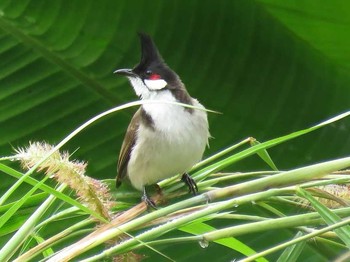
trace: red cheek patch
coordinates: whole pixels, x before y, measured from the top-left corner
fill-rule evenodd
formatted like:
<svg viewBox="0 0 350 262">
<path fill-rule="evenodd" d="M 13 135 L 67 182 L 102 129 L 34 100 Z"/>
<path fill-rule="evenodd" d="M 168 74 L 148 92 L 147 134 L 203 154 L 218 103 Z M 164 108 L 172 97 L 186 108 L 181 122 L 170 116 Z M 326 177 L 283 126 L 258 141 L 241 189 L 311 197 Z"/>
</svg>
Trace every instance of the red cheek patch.
<svg viewBox="0 0 350 262">
<path fill-rule="evenodd" d="M 151 74 L 148 79 L 151 80 L 156 80 L 161 79 L 160 75 L 158 74 Z"/>
</svg>

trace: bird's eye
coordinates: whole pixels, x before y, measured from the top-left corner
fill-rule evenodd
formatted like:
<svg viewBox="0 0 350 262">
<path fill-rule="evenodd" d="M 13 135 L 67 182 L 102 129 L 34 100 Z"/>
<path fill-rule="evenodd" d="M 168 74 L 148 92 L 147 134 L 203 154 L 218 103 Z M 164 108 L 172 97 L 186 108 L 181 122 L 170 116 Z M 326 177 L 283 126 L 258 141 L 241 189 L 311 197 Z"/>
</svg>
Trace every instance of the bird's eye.
<svg viewBox="0 0 350 262">
<path fill-rule="evenodd" d="M 151 70 L 147 70 L 146 73 L 147 77 L 148 76 L 152 75 L 152 71 Z"/>
</svg>

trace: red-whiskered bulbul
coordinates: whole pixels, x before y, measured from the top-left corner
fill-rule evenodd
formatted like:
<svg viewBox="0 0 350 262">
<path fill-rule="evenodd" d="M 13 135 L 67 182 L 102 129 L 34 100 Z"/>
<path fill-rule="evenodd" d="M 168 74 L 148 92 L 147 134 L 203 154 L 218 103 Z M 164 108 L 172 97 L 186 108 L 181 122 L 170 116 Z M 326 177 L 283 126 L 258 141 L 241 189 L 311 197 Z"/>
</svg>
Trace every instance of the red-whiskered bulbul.
<svg viewBox="0 0 350 262">
<path fill-rule="evenodd" d="M 155 207 L 154 203 L 147 195 L 145 186 L 155 184 L 161 180 L 180 173 L 184 182 L 188 185 L 190 192 L 196 194 L 198 190 L 196 183 L 187 173 L 201 159 L 208 141 L 209 135 L 207 113 L 202 110 L 194 109 L 172 104 L 162 103 L 149 103 L 141 106 L 133 117 L 128 127 L 122 146 L 118 161 L 118 173 L 116 179 L 116 187 L 120 186 L 122 180 L 127 179 L 133 187 L 143 192 L 142 200 L 149 206 Z M 141 62 L 132 69 L 120 69 L 113 72 L 127 77 L 138 96 L 143 100 L 151 100 L 174 101 L 205 109 L 198 101 L 190 96 L 179 77 L 164 61 L 150 36 L 140 32 L 141 52 Z"/>
</svg>

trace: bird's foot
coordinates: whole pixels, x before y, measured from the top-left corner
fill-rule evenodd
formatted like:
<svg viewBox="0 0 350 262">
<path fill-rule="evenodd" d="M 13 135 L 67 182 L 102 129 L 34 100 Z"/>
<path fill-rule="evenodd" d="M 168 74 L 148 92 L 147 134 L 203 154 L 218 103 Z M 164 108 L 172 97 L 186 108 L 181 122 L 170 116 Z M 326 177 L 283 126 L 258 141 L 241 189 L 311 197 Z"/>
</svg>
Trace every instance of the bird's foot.
<svg viewBox="0 0 350 262">
<path fill-rule="evenodd" d="M 146 203 L 148 209 L 150 208 L 157 209 L 155 202 L 147 195 L 146 188 L 144 187 L 142 199 L 142 201 Z"/>
<path fill-rule="evenodd" d="M 198 191 L 198 188 L 196 183 L 193 178 L 192 178 L 186 173 L 185 172 L 182 176 L 181 180 L 188 186 L 189 190 L 189 192 L 193 194 L 193 195 L 197 195 Z"/>
</svg>

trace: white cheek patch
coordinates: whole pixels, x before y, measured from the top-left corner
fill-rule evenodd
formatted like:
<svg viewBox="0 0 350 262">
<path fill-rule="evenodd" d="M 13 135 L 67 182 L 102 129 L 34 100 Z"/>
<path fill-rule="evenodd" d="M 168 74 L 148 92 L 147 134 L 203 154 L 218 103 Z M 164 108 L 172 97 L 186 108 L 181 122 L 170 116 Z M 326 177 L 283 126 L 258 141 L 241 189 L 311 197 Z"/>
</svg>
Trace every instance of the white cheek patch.
<svg viewBox="0 0 350 262">
<path fill-rule="evenodd" d="M 166 81 L 162 79 L 150 80 L 145 79 L 144 82 L 147 87 L 151 90 L 159 90 L 164 88 L 167 84 L 167 82 Z"/>
</svg>

